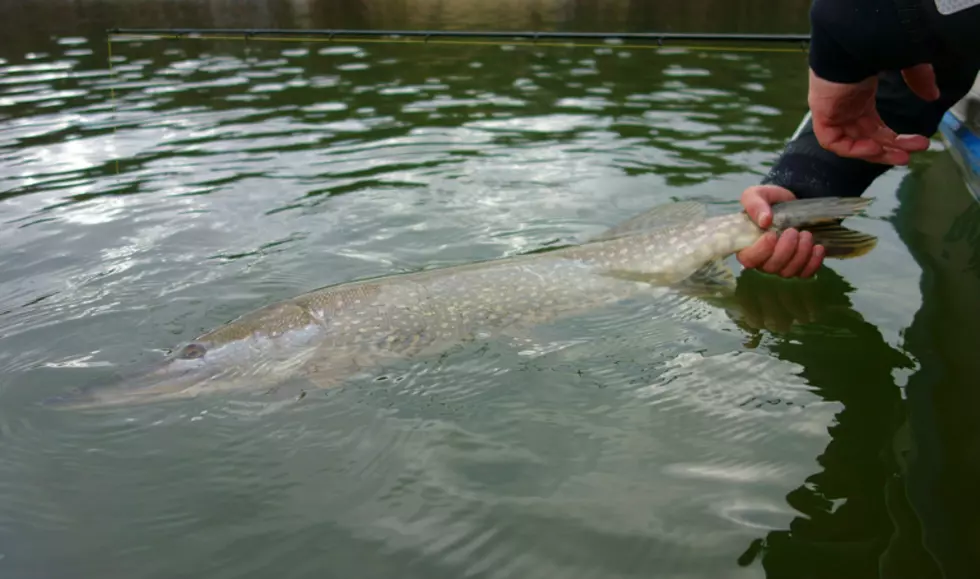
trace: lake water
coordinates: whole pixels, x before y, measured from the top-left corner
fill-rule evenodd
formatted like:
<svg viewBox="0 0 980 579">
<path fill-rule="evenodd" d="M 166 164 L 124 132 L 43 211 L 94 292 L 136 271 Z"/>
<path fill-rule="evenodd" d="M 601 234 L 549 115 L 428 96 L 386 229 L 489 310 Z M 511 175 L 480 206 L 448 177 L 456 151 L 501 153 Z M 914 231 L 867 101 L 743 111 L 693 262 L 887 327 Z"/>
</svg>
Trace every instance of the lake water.
<svg viewBox="0 0 980 579">
<path fill-rule="evenodd" d="M 692 1 L 679 6 L 633 2 L 203 2 L 41 1 L 0 7 L 0 315 L 0 576 L 21 579 L 65 577 L 419 577 L 896 578 L 969 577 L 978 564 L 979 361 L 972 347 L 980 327 L 980 215 L 942 144 L 880 178 L 868 193 L 876 203 L 851 226 L 881 237 L 876 251 L 858 260 L 829 262 L 816 280 L 785 282 L 743 272 L 732 312 L 696 300 L 637 301 L 541 328 L 533 339 L 552 347 L 530 354 L 492 340 L 376 371 L 397 380 L 360 379 L 277 412 L 247 396 L 217 396 L 97 412 L 55 412 L 38 402 L 134 365 L 147 364 L 196 335 L 247 311 L 321 286 L 368 276 L 470 262 L 581 241 L 660 202 L 698 198 L 716 211 L 735 210 L 742 189 L 759 181 L 805 113 L 806 63 L 803 52 L 452 44 L 182 40 L 116 41 L 109 45 L 102 30 L 112 26 L 210 26 L 805 32 L 807 3 Z"/>
</svg>

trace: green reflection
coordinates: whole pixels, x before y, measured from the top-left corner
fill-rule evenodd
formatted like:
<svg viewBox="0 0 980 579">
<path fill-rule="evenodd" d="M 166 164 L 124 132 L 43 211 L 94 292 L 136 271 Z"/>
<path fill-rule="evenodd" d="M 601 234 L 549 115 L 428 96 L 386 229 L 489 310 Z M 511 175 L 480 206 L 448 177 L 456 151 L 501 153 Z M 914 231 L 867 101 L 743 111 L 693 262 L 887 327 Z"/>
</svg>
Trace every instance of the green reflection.
<svg viewBox="0 0 980 579">
<path fill-rule="evenodd" d="M 397 471 L 401 463 L 259 430 L 206 421 L 151 431 L 153 439 L 113 438 L 120 454 L 88 452 L 107 443 L 103 427 L 68 441 L 61 424 L 22 420 L 33 392 L 51 392 L 80 374 L 28 374 L 23 368 L 92 355 L 95 361 L 124 360 L 251 309 L 329 282 L 565 245 L 603 219 L 615 222 L 670 196 L 732 206 L 742 185 L 757 181 L 805 112 L 805 55 L 539 47 L 166 41 L 113 45 L 115 78 L 107 71 L 104 30 L 111 26 L 248 26 L 376 28 L 447 28 L 805 32 L 808 0 L 659 2 L 578 0 L 547 2 L 275 1 L 41 0 L 0 3 L 3 78 L 5 170 L 0 196 L 20 234 L 3 237 L 0 302 L 4 339 L 0 360 L 22 388 L 4 388 L 2 494 L 11 507 L 3 526 L 7 570 L 50 564 L 48 576 L 78 565 L 158 577 L 182 567 L 261 576 L 263 549 L 274 542 L 283 555 L 268 567 L 285 576 L 324 566 L 407 576 L 459 575 L 469 565 L 561 560 L 575 572 L 657 575 L 674 563 L 718 577 L 734 562 L 728 543 L 702 559 L 697 534 L 717 531 L 719 520 L 694 496 L 732 489 L 722 478 L 660 501 L 671 482 L 658 468 L 676 459 L 710 462 L 732 447 L 693 428 L 700 410 L 681 410 L 662 434 L 705 444 L 692 456 L 674 456 L 672 444 L 617 445 L 668 413 L 641 409 L 630 391 L 607 383 L 647 383 L 677 347 L 666 332 L 657 355 L 591 369 L 599 388 L 549 383 L 558 373 L 542 370 L 520 389 L 542 397 L 517 414 L 522 398 L 475 387 L 463 393 L 499 401 L 471 422 L 451 404 L 441 411 L 498 445 L 551 457 L 501 483 L 507 468 L 445 469 L 489 490 L 474 499 L 417 494 L 419 505 L 400 513 L 378 495 L 379 479 L 351 474 L 347 461 L 371 459 L 378 469 Z M 734 313 L 762 348 L 802 366 L 815 392 L 842 407 L 814 473 L 786 498 L 800 514 L 790 526 L 760 538 L 741 561 L 772 577 L 936 577 L 967 577 L 975 562 L 978 463 L 976 322 L 977 216 L 949 159 L 930 157 L 932 165 L 905 180 L 896 226 L 922 267 L 924 301 L 900 351 L 886 342 L 878 328 L 855 312 L 851 285 L 828 269 L 813 283 L 779 283 L 748 272 L 740 282 Z M 454 567 L 424 548 L 445 542 L 444 524 L 405 533 L 419 549 L 384 553 L 385 538 L 358 535 L 380 517 L 439 515 L 443 501 L 508 545 L 528 551 L 470 552 Z M 598 506 L 592 521 L 527 511 L 524 502 L 484 520 L 466 508 L 483 500 L 495 502 L 512 487 L 549 488 L 571 472 L 583 481 L 580 499 Z M 618 526 L 619 484 L 637 490 L 628 512 L 673 501 L 678 509 L 665 525 L 688 532 L 678 544 Z M 314 492 L 268 492 L 269 462 L 303 444 L 309 453 L 282 468 Z M 752 445 L 730 464 L 814 461 L 778 443 L 786 432 L 770 428 L 774 448 Z M 266 535 L 221 550 L 229 504 L 251 524 L 269 523 Z M 354 436 L 365 420 L 357 413 L 303 424 L 304 436 Z M 637 334 L 616 331 L 602 347 L 628 358 Z M 318 499 L 368 510 L 370 517 L 345 521 Z M 46 509 L 72 518 L 65 534 L 34 523 L 51 521 Z M 230 453 L 237 437 L 260 445 L 247 455 Z M 574 517 L 581 502 L 539 504 Z M 337 469 L 322 478 L 306 470 L 320 460 Z M 920 367 L 902 395 L 895 377 L 916 368 Z M 432 439 L 415 439 L 408 452 L 432 450 Z M 391 404 L 411 415 L 411 403 L 402 395 Z M 428 388 L 419 406 L 446 395 Z M 178 466 L 140 461 L 163 454 Z M 354 498 L 341 492 L 346 484 L 365 487 Z M 761 481 L 747 492 L 769 496 Z M 664 511 L 638 515 L 659 523 Z M 441 479 L 431 489 L 452 493 Z M 447 370 L 443 383 L 462 381 Z M 363 440 L 384 440 L 377 430 Z"/>
<path fill-rule="evenodd" d="M 980 247 L 978 210 L 949 155 L 934 156 L 927 167 L 911 172 L 899 188 L 900 207 L 892 221 L 922 270 L 922 304 L 903 340 L 907 355 L 886 343 L 878 329 L 853 310 L 847 295 L 855 288 L 827 268 L 813 282 L 783 281 L 750 271 L 743 274 L 738 287 L 745 326 L 776 331 L 767 347 L 778 357 L 804 366 L 803 375 L 821 397 L 842 404 L 829 431 L 832 441 L 817 459 L 822 468 L 786 497 L 799 514 L 786 530 L 773 531 L 753 543 L 738 561 L 745 566 L 759 558 L 768 578 L 967 578 L 977 569 L 978 443 L 980 432 L 976 425 L 978 359 L 973 347 L 980 324 L 980 279 L 974 266 Z M 916 368 L 903 393 L 896 383 L 896 370 Z"/>
</svg>

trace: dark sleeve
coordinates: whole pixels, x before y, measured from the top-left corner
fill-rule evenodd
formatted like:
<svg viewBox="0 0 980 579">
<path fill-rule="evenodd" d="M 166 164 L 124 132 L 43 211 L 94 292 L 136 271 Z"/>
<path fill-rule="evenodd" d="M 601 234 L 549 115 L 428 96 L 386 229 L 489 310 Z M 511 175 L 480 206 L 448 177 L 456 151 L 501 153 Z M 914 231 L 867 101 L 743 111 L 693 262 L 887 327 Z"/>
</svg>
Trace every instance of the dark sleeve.
<svg viewBox="0 0 980 579">
<path fill-rule="evenodd" d="M 831 196 L 860 196 L 872 182 L 892 166 L 839 156 L 820 147 L 809 121 L 798 136 L 788 144 L 762 183 L 778 185 L 790 190 L 799 198 Z M 933 63 L 942 97 L 937 102 L 924 102 L 909 90 L 899 72 L 880 73 L 876 102 L 879 113 L 885 123 L 899 134 L 917 134 L 929 137 L 934 135 L 945 112 L 970 91 L 978 73 L 977 67 L 952 58 Z"/>
<path fill-rule="evenodd" d="M 819 77 L 832 82 L 853 83 L 876 75 L 879 71 L 899 69 L 930 60 L 930 52 L 934 39 L 926 32 L 931 30 L 922 0 L 814 0 L 810 9 L 811 42 L 809 56 L 810 66 Z"/>
<path fill-rule="evenodd" d="M 980 5 L 946 15 L 940 14 L 933 0 L 813 0 L 810 11 L 811 39 L 809 57 L 810 67 L 819 77 L 832 82 L 854 83 L 886 70 L 898 70 L 918 64 L 952 57 L 976 64 L 980 54 Z"/>
</svg>

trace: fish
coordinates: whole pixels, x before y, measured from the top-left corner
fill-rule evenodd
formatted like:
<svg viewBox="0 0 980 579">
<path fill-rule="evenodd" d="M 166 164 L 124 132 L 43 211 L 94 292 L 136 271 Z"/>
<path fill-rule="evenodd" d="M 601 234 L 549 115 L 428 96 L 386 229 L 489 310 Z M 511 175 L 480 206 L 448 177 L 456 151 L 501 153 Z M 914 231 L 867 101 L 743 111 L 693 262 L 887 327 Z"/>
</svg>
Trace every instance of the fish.
<svg viewBox="0 0 980 579">
<path fill-rule="evenodd" d="M 428 357 L 477 339 L 519 338 L 538 325 L 640 296 L 657 297 L 657 289 L 699 295 L 731 294 L 735 285 L 734 272 L 723 260 L 760 239 L 765 232 L 742 211 L 709 217 L 706 205 L 695 201 L 678 201 L 658 205 L 584 242 L 553 249 L 462 264 L 360 279 L 326 286 L 246 313 L 187 342 L 149 369 L 109 384 L 79 387 L 46 400 L 47 407 L 79 409 L 130 405 L 241 391 L 301 398 L 307 390 L 332 388 L 390 362 Z M 872 200 L 865 198 L 832 197 L 794 200 L 774 204 L 771 230 L 778 232 L 791 228 L 810 231 L 831 258 L 846 259 L 864 255 L 876 245 L 877 237 L 842 226 L 843 219 L 862 213 Z"/>
</svg>

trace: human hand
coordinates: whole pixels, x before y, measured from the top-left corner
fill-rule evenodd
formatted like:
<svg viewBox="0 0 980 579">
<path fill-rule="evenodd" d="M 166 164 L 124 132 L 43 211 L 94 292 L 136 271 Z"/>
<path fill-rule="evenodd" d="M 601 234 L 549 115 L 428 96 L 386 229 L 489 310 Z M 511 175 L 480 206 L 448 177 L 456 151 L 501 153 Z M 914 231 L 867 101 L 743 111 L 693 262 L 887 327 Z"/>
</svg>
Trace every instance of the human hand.
<svg viewBox="0 0 980 579">
<path fill-rule="evenodd" d="M 912 134 L 898 135 L 884 123 L 877 111 L 875 97 L 878 84 L 878 78 L 873 76 L 854 84 L 841 84 L 822 79 L 811 69 L 810 74 L 808 102 L 812 115 L 812 124 L 815 136 L 822 147 L 842 157 L 857 158 L 876 163 L 896 165 L 906 165 L 909 161 L 909 153 L 927 149 L 930 141 L 926 136 Z M 938 99 L 940 95 L 931 64 L 921 64 L 903 70 L 902 75 L 910 89 L 923 99 L 929 101 Z"/>
<path fill-rule="evenodd" d="M 791 228 L 783 231 L 781 235 L 774 232 L 767 232 L 753 245 L 737 253 L 736 257 L 743 266 L 750 269 L 760 269 L 764 272 L 781 276 L 809 278 L 813 275 L 823 262 L 825 251 L 824 246 L 814 244 L 812 234 L 806 231 L 800 232 Z M 772 203 L 795 199 L 795 195 L 785 188 L 773 185 L 751 186 L 742 193 L 741 202 L 747 214 L 759 227 L 766 229 L 772 225 Z"/>
</svg>

